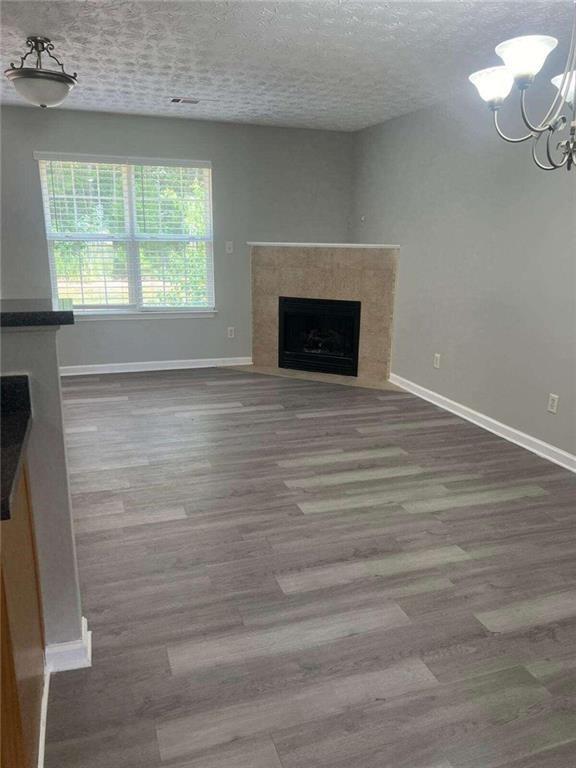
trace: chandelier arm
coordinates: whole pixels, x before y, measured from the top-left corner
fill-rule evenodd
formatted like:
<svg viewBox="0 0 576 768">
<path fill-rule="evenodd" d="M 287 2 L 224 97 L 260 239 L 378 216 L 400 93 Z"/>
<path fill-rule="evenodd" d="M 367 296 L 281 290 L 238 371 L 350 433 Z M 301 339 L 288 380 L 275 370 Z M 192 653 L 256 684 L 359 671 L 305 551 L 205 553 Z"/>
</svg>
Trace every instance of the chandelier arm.
<svg viewBox="0 0 576 768">
<path fill-rule="evenodd" d="M 576 68 L 576 0 L 574 0 L 574 16 L 571 34 L 570 46 L 565 68 L 562 79 L 554 100 L 548 112 L 543 121 L 554 122 L 559 115 L 563 108 L 569 91 L 571 81 L 574 76 L 574 71 Z M 561 103 L 555 110 L 555 106 L 561 98 Z"/>
<path fill-rule="evenodd" d="M 568 162 L 569 153 L 567 152 L 560 163 L 556 162 L 552 156 L 551 142 L 553 135 L 554 137 L 555 130 L 550 130 L 546 142 L 546 153 L 548 161 L 555 169 L 561 168 Z"/>
<path fill-rule="evenodd" d="M 571 60 L 568 61 L 554 101 L 551 106 L 541 125 L 546 122 L 551 126 L 558 119 L 567 102 L 567 98 L 570 91 L 572 81 L 576 76 L 574 72 L 576 68 L 576 47 Z M 554 104 L 557 104 L 556 108 L 554 110 Z"/>
<path fill-rule="evenodd" d="M 17 67 L 12 61 L 10 64 L 10 68 L 14 69 L 17 68 L 23 68 L 26 60 L 29 56 L 33 56 L 36 52 L 32 44 L 27 41 L 28 46 L 29 44 L 30 50 L 26 53 L 20 57 L 20 62 Z"/>
<path fill-rule="evenodd" d="M 45 51 L 47 55 L 57 63 L 63 73 L 65 73 L 64 65 L 56 55 L 51 52 L 54 50 L 54 46 L 51 42 L 45 46 Z"/>
<path fill-rule="evenodd" d="M 532 134 L 541 134 L 550 128 L 550 123 L 546 122 L 548 114 L 538 126 L 532 124 L 527 115 L 525 103 L 525 99 L 526 89 L 522 89 L 521 93 L 520 104 L 521 113 L 522 119 L 527 128 L 531 131 Z"/>
<path fill-rule="evenodd" d="M 575 76 L 573 71 L 576 66 L 576 48 L 571 54 L 571 58 L 569 57 L 563 77 L 554 100 L 550 108 L 542 121 L 537 125 L 532 124 L 527 114 L 526 107 L 526 88 L 522 89 L 520 102 L 522 119 L 527 128 L 533 133 L 542 133 L 552 128 L 560 115 L 566 104 L 572 80 Z"/>
<path fill-rule="evenodd" d="M 534 137 L 534 133 L 530 133 L 522 137 L 517 138 L 506 136 L 508 135 L 504 134 L 499 125 L 498 118 L 498 110 L 495 109 L 493 112 L 494 121 L 494 125 L 497 132 L 500 137 L 505 141 L 511 143 L 521 143 L 526 141 Z"/>
<path fill-rule="evenodd" d="M 557 169 L 557 166 L 553 165 L 548 166 L 543 164 L 540 160 L 537 155 L 537 148 L 538 142 L 542 134 L 538 134 L 534 139 L 532 146 L 532 158 L 534 162 L 540 169 L 548 171 L 552 171 Z"/>
<path fill-rule="evenodd" d="M 541 122 L 537 125 L 532 124 L 527 115 L 525 104 L 525 98 L 526 88 L 523 88 L 521 94 L 521 108 L 522 118 L 527 128 L 534 133 L 546 132 L 555 122 L 564 108 L 576 65 L 576 0 L 574 4 L 575 11 L 571 34 L 571 40 L 565 68 L 562 79 L 551 105 Z"/>
<path fill-rule="evenodd" d="M 42 54 L 46 54 L 50 59 L 54 60 L 64 75 L 68 75 L 61 60 L 53 53 L 55 47 L 53 43 L 46 38 L 29 37 L 25 42 L 30 49 L 27 53 L 20 57 L 20 63 L 17 67 L 12 61 L 10 65 L 10 69 L 21 69 L 25 67 L 26 60 L 31 56 L 35 57 L 34 68 L 39 70 L 43 70 L 42 61 Z M 75 72 L 70 76 L 77 79 L 77 73 Z"/>
</svg>

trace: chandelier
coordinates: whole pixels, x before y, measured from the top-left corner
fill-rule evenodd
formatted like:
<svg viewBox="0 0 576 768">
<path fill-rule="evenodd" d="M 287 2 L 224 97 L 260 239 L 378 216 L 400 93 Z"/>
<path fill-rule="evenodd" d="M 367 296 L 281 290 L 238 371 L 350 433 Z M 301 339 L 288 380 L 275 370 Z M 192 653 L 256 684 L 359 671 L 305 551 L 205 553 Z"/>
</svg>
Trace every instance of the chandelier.
<svg viewBox="0 0 576 768">
<path fill-rule="evenodd" d="M 557 91 L 551 105 L 541 121 L 535 124 L 528 116 L 526 105 L 526 92 L 543 66 L 548 55 L 557 45 L 557 38 L 541 35 L 532 35 L 517 37 L 500 43 L 494 51 L 503 60 L 504 64 L 475 72 L 468 78 L 476 87 L 481 97 L 492 110 L 495 128 L 499 136 L 506 141 L 514 144 L 532 141 L 532 157 L 537 166 L 544 170 L 555 170 L 565 166 L 569 171 L 576 163 L 576 5 L 575 1 L 571 41 L 566 66 L 563 73 L 550 79 Z M 528 133 L 519 137 L 510 137 L 503 132 L 499 124 L 498 113 L 515 83 L 520 92 L 520 112 Z"/>
<path fill-rule="evenodd" d="M 67 74 L 62 63 L 53 53 L 54 45 L 47 37 L 31 36 L 26 39 L 26 44 L 30 50 L 20 59 L 20 64 L 16 67 L 13 62 L 4 74 L 13 84 L 17 92 L 30 103 L 44 108 L 56 106 L 63 102 L 66 97 L 77 82 L 77 74 Z M 42 66 L 42 57 L 43 53 L 58 65 L 59 69 L 47 69 Z M 29 57 L 35 57 L 31 62 L 35 66 L 29 66 L 26 61 Z"/>
</svg>

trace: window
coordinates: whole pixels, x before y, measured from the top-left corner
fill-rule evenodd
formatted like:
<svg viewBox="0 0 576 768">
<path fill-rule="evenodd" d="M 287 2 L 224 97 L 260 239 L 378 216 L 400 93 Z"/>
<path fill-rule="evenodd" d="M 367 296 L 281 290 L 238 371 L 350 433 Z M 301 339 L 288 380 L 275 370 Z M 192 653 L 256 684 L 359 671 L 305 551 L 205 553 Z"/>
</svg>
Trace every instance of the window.
<svg viewBox="0 0 576 768">
<path fill-rule="evenodd" d="M 55 303 L 62 308 L 72 307 L 79 311 L 109 313 L 214 309 L 211 189 L 211 169 L 209 163 L 168 161 L 127 160 L 87 157 L 79 158 L 38 154 Z"/>
</svg>

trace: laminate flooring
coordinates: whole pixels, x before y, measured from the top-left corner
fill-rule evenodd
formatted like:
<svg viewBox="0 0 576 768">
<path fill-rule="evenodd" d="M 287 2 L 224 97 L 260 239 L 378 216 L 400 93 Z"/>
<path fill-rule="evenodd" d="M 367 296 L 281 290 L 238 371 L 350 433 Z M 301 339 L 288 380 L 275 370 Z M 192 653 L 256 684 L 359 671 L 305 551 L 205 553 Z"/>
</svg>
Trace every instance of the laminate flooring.
<svg viewBox="0 0 576 768">
<path fill-rule="evenodd" d="M 576 476 L 408 393 L 360 388 L 223 369 L 204 370 L 69 378 L 63 381 L 65 421 L 83 609 L 93 633 L 93 667 L 53 676 L 49 698 L 46 768 L 574 768 L 576 764 Z"/>
</svg>

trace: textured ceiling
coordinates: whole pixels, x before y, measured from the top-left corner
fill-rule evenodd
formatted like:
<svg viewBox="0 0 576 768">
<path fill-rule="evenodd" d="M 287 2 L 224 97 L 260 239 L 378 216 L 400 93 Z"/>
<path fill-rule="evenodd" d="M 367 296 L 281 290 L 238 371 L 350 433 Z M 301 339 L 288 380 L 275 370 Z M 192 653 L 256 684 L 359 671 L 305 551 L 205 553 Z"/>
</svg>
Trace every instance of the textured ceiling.
<svg viewBox="0 0 576 768">
<path fill-rule="evenodd" d="M 68 70 L 78 72 L 79 84 L 65 103 L 66 108 L 345 130 L 356 130 L 423 107 L 471 88 L 465 79 L 471 71 L 498 62 L 493 50 L 495 44 L 508 37 L 536 31 L 560 37 L 565 56 L 571 11 L 571 0 L 492 2 L 484 0 L 381 2 L 371 0 L 251 1 L 172 2 L 116 0 L 75 0 L 68 2 L 2 1 L 2 62 L 4 70 L 22 52 L 27 34 L 40 34 L 51 37 Z M 3 77 L 0 95 L 3 103 L 24 104 Z M 169 103 L 172 96 L 200 98 L 199 105 L 176 106 Z M 554 54 L 561 69 L 562 49 Z"/>
</svg>

